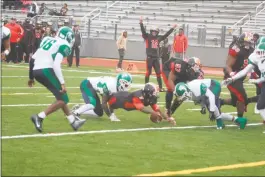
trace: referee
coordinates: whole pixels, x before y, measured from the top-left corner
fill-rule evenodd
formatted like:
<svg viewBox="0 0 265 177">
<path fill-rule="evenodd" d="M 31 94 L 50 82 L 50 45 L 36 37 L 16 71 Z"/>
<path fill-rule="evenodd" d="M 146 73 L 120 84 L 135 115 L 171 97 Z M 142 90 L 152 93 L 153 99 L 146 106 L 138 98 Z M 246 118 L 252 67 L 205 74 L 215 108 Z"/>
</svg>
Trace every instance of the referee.
<svg viewBox="0 0 265 177">
<path fill-rule="evenodd" d="M 81 66 L 79 65 L 80 55 L 80 48 L 82 43 L 82 39 L 81 34 L 79 31 L 79 27 L 78 25 L 74 25 L 73 32 L 74 30 L 75 40 L 74 45 L 73 45 L 71 53 L 68 57 L 67 59 L 68 61 L 68 66 L 71 67 L 72 65 L 74 52 L 75 52 L 76 60 L 76 67 L 77 67 Z"/>
</svg>

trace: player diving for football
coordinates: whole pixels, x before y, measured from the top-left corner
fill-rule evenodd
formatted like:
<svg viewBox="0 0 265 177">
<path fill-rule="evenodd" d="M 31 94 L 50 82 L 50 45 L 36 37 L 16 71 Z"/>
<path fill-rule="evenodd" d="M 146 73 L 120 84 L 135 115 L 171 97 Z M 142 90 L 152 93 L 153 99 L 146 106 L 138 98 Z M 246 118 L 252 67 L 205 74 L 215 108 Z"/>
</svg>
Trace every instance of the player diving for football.
<svg viewBox="0 0 265 177">
<path fill-rule="evenodd" d="M 224 125 L 223 120 L 233 121 L 234 122 L 240 125 L 240 129 L 244 129 L 247 123 L 247 119 L 245 118 L 239 117 L 235 117 L 229 114 L 223 113 L 221 113 L 220 108 L 220 102 L 219 98 L 221 91 L 221 85 L 218 81 L 210 79 L 197 79 L 192 81 L 191 81 L 186 84 L 182 82 L 177 84 L 175 87 L 174 94 L 177 97 L 174 99 L 180 100 L 181 102 L 188 99 L 194 101 L 196 104 L 199 103 L 202 105 L 202 109 L 201 113 L 204 114 L 206 113 L 203 110 L 205 106 L 208 109 L 209 113 L 209 119 L 212 121 L 216 120 L 217 128 L 218 129 L 223 129 Z"/>
<path fill-rule="evenodd" d="M 130 74 L 126 73 L 119 73 L 116 78 L 114 77 L 103 76 L 101 77 L 88 78 L 82 81 L 80 85 L 80 88 L 85 104 L 80 106 L 81 105 L 75 105 L 72 109 L 72 113 L 77 116 L 84 114 L 92 116 L 101 117 L 103 114 L 103 110 L 105 111 L 108 110 L 108 106 L 107 102 L 110 96 L 115 93 L 117 92 L 124 91 L 129 91 L 131 86 L 132 81 L 132 77 Z M 116 116 L 114 113 L 109 114 L 109 112 L 105 112 L 109 117 L 111 121 L 120 121 Z M 101 106 L 101 102 L 97 93 L 99 93 L 102 97 L 102 104 Z"/>
<path fill-rule="evenodd" d="M 166 96 L 165 98 L 166 102 L 166 108 L 167 114 L 170 118 L 172 114 L 172 110 L 175 110 L 181 105 L 182 101 L 180 100 L 175 100 L 171 108 L 171 106 L 173 98 L 173 92 L 177 83 L 190 81 L 195 79 L 202 78 L 203 78 L 203 73 L 201 70 L 201 66 L 200 59 L 195 57 L 190 58 L 189 60 L 185 60 L 174 58 L 173 57 L 165 63 L 163 67 L 163 74 L 162 72 L 163 79 L 167 87 Z"/>
<path fill-rule="evenodd" d="M 157 87 L 153 84 L 151 83 L 146 83 L 143 89 L 140 89 L 132 92 L 124 91 L 117 92 L 110 95 L 108 99 L 104 99 L 102 105 L 108 104 L 108 106 L 103 106 L 104 111 L 109 117 L 113 114 L 115 109 L 123 109 L 127 111 L 138 110 L 144 113 L 161 118 L 162 120 L 162 118 L 174 125 L 176 124 L 174 119 L 173 118 L 169 118 L 167 115 L 162 112 L 157 104 L 157 100 L 159 96 L 159 91 Z M 84 112 L 83 115 L 91 116 L 96 117 L 100 117 L 103 115 L 103 111 L 100 105 L 98 105 L 98 110 L 91 114 L 91 112 Z M 152 109 L 150 109 L 146 106 L 151 106 Z"/>
<path fill-rule="evenodd" d="M 64 26 L 59 29 L 55 37 L 45 37 L 42 41 L 37 51 L 35 52 L 30 61 L 29 79 L 28 84 L 31 88 L 34 84 L 34 78 L 42 85 L 46 87 L 55 97 L 56 101 L 52 104 L 45 110 L 36 115 L 32 115 L 31 119 L 34 124 L 36 129 L 40 132 L 42 132 L 42 124 L 44 119 L 49 115 L 59 109 L 62 109 L 73 129 L 76 130 L 84 124 L 86 120 L 78 117 L 71 114 L 67 104 L 69 100 L 66 90 L 65 83 L 61 68 L 61 63 L 64 57 L 69 56 L 71 52 L 71 48 L 74 42 L 74 34 L 71 28 Z"/>
<path fill-rule="evenodd" d="M 255 50 L 249 57 L 249 64 L 242 70 L 235 75 L 230 78 L 228 78 L 225 80 L 223 82 L 224 85 L 228 85 L 233 83 L 237 81 L 239 79 L 244 77 L 250 72 L 257 66 L 259 70 L 261 73 L 261 77 L 257 79 L 250 79 L 249 82 L 255 84 L 260 84 L 262 85 L 261 90 L 261 92 L 258 98 L 257 107 L 261 116 L 263 120 L 264 125 L 265 123 L 265 43 L 261 43 L 259 44 L 258 44 Z"/>
</svg>

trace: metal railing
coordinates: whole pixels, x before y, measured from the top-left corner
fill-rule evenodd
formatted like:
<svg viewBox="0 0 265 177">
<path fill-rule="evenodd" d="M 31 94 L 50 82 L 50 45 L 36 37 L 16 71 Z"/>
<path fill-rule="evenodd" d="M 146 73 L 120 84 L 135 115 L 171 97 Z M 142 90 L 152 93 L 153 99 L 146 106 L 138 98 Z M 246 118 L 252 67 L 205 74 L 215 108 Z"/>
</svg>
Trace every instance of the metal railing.
<svg viewBox="0 0 265 177">
<path fill-rule="evenodd" d="M 237 33 L 240 27 L 244 25 L 249 21 L 250 21 L 251 17 L 251 14 L 249 13 L 244 16 L 234 24 L 231 28 L 233 30 L 233 34 Z"/>
<path fill-rule="evenodd" d="M 85 24 L 86 25 L 87 24 L 89 19 L 93 20 L 94 19 L 97 17 L 99 17 L 100 20 L 101 9 L 97 8 L 95 8 L 95 9 L 91 11 L 84 16 L 83 16 L 81 20 L 81 24 Z M 97 12 L 96 16 L 95 14 L 94 17 L 90 18 L 90 16 L 95 12 Z"/>
<path fill-rule="evenodd" d="M 110 5 L 108 5 L 109 3 L 109 1 L 107 1 L 106 12 L 106 17 L 108 17 L 108 13 L 109 9 L 110 8 L 117 4 L 118 3 L 120 3 L 121 6 L 121 1 L 116 1 Z M 110 0 L 110 2 L 111 2 L 111 1 Z"/>
<path fill-rule="evenodd" d="M 256 8 L 255 21 L 255 27 L 256 25 L 256 18 L 260 13 L 264 11 L 265 7 L 264 8 L 265 2 L 264 0 L 263 2 L 259 4 Z M 262 8 L 259 12 L 259 9 L 262 5 Z"/>
</svg>

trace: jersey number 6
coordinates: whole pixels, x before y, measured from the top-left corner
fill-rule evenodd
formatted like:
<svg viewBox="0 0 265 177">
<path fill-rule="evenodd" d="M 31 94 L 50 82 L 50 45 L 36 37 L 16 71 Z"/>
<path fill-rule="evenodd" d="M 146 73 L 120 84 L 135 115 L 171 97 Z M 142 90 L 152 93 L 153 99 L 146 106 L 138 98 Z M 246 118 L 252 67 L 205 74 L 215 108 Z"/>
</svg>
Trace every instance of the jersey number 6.
<svg viewBox="0 0 265 177">
<path fill-rule="evenodd" d="M 56 40 L 48 39 L 47 40 L 46 39 L 40 47 L 45 50 L 49 50 L 51 48 L 52 44 L 56 42 Z"/>
</svg>

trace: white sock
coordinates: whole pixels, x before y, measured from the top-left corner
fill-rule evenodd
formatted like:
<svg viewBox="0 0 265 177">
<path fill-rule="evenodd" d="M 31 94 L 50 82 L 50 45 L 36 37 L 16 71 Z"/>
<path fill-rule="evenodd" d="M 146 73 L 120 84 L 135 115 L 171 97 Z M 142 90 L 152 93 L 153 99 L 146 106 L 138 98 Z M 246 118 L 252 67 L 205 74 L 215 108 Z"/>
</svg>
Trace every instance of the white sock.
<svg viewBox="0 0 265 177">
<path fill-rule="evenodd" d="M 265 109 L 261 109 L 263 110 L 259 110 L 259 112 L 263 120 L 265 121 Z"/>
<path fill-rule="evenodd" d="M 81 114 L 86 115 L 93 117 L 100 117 L 93 111 L 95 110 L 89 110 L 87 111 L 86 111 Z"/>
<path fill-rule="evenodd" d="M 41 112 L 38 114 L 38 118 L 39 117 L 43 119 L 47 116 L 46 115 L 45 112 Z"/>
<path fill-rule="evenodd" d="M 222 113 L 221 116 L 222 120 L 227 121 L 234 121 L 234 116 L 230 114 L 224 113 Z"/>
<path fill-rule="evenodd" d="M 94 108 L 95 107 L 91 104 L 84 104 L 86 105 L 82 105 L 81 107 L 74 111 L 74 113 L 79 114 L 84 114 L 82 113 L 89 110 L 93 110 Z"/>
<path fill-rule="evenodd" d="M 69 115 L 68 117 L 67 115 L 67 118 L 70 124 L 71 124 L 75 121 L 75 117 L 73 115 Z"/>
</svg>

